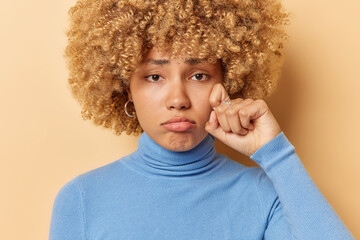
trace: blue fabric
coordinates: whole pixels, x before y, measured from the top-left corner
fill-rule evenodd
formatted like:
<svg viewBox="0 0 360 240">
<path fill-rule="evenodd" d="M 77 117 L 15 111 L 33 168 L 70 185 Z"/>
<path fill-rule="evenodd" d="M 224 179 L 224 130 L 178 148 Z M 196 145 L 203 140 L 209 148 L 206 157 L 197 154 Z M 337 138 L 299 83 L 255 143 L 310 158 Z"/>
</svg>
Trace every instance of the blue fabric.
<svg viewBox="0 0 360 240">
<path fill-rule="evenodd" d="M 135 152 L 109 164 L 82 174 L 74 178 L 63 186 L 57 195 L 54 202 L 49 236 L 50 240 L 116 239 L 137 240 L 165 239 L 178 240 L 218 240 L 235 239 L 253 240 L 257 239 L 278 240 L 284 239 L 319 240 L 345 240 L 354 238 L 312 181 L 295 152 L 294 148 L 282 132 L 275 138 L 263 146 L 250 157 L 262 167 L 246 167 L 215 151 L 213 136 L 209 134 L 194 148 L 185 152 L 176 152 L 167 150 L 156 144 L 145 132 L 140 136 L 138 148 Z"/>
</svg>

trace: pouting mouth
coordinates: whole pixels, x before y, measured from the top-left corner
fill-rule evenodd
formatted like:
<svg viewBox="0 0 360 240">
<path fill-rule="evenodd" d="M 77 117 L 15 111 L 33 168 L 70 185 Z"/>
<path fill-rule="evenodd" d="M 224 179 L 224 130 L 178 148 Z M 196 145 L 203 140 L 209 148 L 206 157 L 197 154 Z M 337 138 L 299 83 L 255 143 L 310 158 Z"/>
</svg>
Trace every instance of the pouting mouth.
<svg viewBox="0 0 360 240">
<path fill-rule="evenodd" d="M 162 124 L 162 125 L 171 123 L 182 122 L 189 122 L 195 124 L 195 121 L 193 121 L 187 118 L 183 117 L 174 117 L 176 118 L 172 118 L 167 121 L 163 123 Z"/>
</svg>

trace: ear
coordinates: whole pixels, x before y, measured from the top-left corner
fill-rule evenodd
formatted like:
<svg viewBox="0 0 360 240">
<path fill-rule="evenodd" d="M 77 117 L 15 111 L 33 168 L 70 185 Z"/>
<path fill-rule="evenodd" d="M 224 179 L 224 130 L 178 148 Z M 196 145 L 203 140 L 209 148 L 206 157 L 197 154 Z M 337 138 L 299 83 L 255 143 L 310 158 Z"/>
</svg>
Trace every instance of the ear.
<svg viewBox="0 0 360 240">
<path fill-rule="evenodd" d="M 128 100 L 129 98 L 132 102 L 132 97 L 131 92 L 129 86 L 126 90 L 126 91 L 128 95 Z"/>
</svg>

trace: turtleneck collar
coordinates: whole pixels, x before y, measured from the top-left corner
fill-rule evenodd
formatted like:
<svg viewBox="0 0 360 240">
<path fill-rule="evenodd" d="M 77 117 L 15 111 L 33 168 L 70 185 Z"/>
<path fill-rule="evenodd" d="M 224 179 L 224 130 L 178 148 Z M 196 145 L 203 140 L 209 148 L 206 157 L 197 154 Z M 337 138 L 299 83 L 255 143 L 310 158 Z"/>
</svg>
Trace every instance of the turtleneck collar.
<svg viewBox="0 0 360 240">
<path fill-rule="evenodd" d="M 189 150 L 180 152 L 167 150 L 158 144 L 144 132 L 143 132 L 138 141 L 138 148 L 131 156 L 131 162 L 133 163 L 128 162 L 132 168 L 139 170 L 144 174 L 158 175 L 170 177 L 179 177 L 199 175 L 215 167 L 214 159 L 216 153 L 214 145 L 215 139 L 210 133 L 195 147 Z"/>
</svg>

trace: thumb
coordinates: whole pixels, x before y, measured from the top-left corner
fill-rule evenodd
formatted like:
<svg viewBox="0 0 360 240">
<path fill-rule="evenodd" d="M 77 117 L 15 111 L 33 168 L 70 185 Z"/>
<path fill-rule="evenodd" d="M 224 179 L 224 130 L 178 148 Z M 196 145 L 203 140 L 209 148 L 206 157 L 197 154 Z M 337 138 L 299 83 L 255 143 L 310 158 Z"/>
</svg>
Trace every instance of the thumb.
<svg viewBox="0 0 360 240">
<path fill-rule="evenodd" d="M 205 130 L 215 137 L 218 137 L 219 133 L 219 130 L 222 130 L 219 123 L 217 119 L 217 117 L 214 111 L 212 111 L 210 115 L 209 121 L 207 122 L 205 126 Z"/>
</svg>

